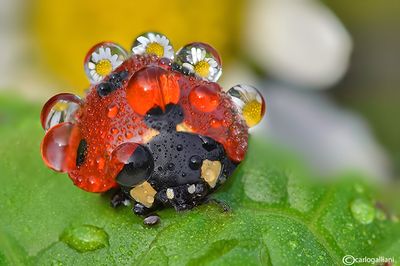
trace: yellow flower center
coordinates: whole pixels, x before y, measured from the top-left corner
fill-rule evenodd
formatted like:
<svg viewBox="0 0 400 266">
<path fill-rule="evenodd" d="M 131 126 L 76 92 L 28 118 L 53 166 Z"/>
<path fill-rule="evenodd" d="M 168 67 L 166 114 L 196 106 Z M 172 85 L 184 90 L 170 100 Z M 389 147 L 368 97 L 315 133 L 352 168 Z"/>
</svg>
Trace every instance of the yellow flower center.
<svg viewBox="0 0 400 266">
<path fill-rule="evenodd" d="M 149 54 L 153 54 L 159 57 L 162 57 L 164 54 L 164 47 L 158 43 L 156 42 L 152 42 L 154 43 L 149 43 L 146 48 L 146 53 Z"/>
<path fill-rule="evenodd" d="M 96 65 L 95 69 L 96 73 L 100 75 L 101 76 L 105 76 L 109 74 L 112 70 L 112 65 L 110 61 L 111 60 L 105 59 L 101 59 Z"/>
<path fill-rule="evenodd" d="M 249 127 L 252 127 L 260 122 L 262 118 L 261 114 L 262 110 L 262 104 L 256 100 L 252 100 L 245 104 L 242 110 L 242 113 L 244 118 L 246 122 Z"/>
<path fill-rule="evenodd" d="M 56 111 L 58 111 L 60 112 L 65 110 L 69 107 L 68 106 L 67 102 L 61 101 L 57 103 L 53 106 L 53 109 Z"/>
<path fill-rule="evenodd" d="M 194 66 L 194 69 L 195 73 L 199 75 L 199 76 L 204 78 L 208 77 L 208 76 L 210 72 L 210 66 L 208 62 L 204 60 L 200 61 Z"/>
</svg>

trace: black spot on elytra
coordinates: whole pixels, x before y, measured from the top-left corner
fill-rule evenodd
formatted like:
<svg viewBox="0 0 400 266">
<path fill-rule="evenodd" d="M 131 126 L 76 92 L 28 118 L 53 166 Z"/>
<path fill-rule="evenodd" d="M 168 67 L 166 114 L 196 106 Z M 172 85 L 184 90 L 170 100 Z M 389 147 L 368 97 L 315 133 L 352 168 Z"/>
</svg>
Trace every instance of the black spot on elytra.
<svg viewBox="0 0 400 266">
<path fill-rule="evenodd" d="M 149 110 L 146 114 L 144 119 L 147 125 L 152 128 L 159 131 L 175 131 L 176 125 L 182 122 L 184 115 L 182 109 L 180 105 L 172 104 L 167 104 L 164 111 L 159 107 L 155 107 Z"/>
<path fill-rule="evenodd" d="M 100 97 L 104 97 L 108 95 L 115 90 L 121 87 L 124 80 L 126 80 L 128 76 L 128 72 L 125 70 L 123 71 L 122 71 L 110 74 L 107 81 L 103 82 L 98 85 L 97 86 L 97 92 Z"/>
<path fill-rule="evenodd" d="M 117 183 L 122 186 L 127 187 L 132 187 L 147 180 L 150 176 L 153 171 L 154 167 L 154 162 L 153 157 L 149 150 L 145 146 L 139 145 L 135 150 L 126 163 L 123 168 L 119 173 L 116 178 Z"/>
<path fill-rule="evenodd" d="M 81 166 L 84 162 L 86 157 L 87 151 L 87 143 L 85 139 L 82 139 L 79 144 L 77 151 L 76 164 L 76 166 Z"/>
<path fill-rule="evenodd" d="M 97 92 L 100 97 L 104 97 L 111 93 L 111 92 L 115 90 L 111 84 L 111 83 L 108 82 L 104 82 L 97 85 Z"/>
</svg>

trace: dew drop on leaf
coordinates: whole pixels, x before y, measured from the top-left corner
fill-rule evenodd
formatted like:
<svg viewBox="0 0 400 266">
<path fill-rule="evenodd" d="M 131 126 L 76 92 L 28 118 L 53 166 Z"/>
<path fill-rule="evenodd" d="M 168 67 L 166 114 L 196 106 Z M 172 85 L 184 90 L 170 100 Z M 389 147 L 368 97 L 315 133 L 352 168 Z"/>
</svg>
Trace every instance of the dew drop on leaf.
<svg viewBox="0 0 400 266">
<path fill-rule="evenodd" d="M 350 206 L 351 212 L 353 217 L 358 221 L 363 224 L 369 224 L 374 221 L 375 213 L 375 209 L 372 204 L 372 203 L 364 199 L 359 198 L 352 201 L 352 202 Z"/>
<path fill-rule="evenodd" d="M 103 248 L 109 245 L 109 237 L 105 230 L 96 226 L 90 225 L 83 225 L 75 227 L 71 227 L 65 230 L 59 239 L 72 248 L 79 252 L 84 252 L 93 251 L 98 249 Z"/>
</svg>

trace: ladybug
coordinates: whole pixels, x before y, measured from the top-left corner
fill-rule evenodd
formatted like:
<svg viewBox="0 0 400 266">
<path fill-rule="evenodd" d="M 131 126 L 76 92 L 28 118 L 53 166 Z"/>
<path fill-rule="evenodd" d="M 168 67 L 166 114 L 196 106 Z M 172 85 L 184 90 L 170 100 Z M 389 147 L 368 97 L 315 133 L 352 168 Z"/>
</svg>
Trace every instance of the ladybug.
<svg viewBox="0 0 400 266">
<path fill-rule="evenodd" d="M 85 71 L 91 83 L 84 98 L 68 93 L 61 93 L 49 99 L 42 109 L 41 122 L 46 133 L 41 144 L 41 155 L 46 166 L 58 172 L 67 173 L 74 184 L 85 191 L 99 193 L 114 189 L 118 192 L 110 200 L 113 207 L 133 202 L 133 213 L 145 216 L 163 207 L 173 207 L 178 211 L 188 210 L 209 200 L 209 196 L 225 182 L 245 156 L 248 144 L 248 129 L 261 121 L 265 111 L 265 103 L 260 93 L 253 87 L 246 85 L 237 85 L 225 92 L 216 82 L 222 74 L 221 60 L 217 52 L 209 45 L 197 42 L 186 45 L 175 53 L 169 40 L 161 33 L 149 32 L 136 37 L 129 55 L 120 45 L 110 42 L 102 42 L 91 48 L 84 60 Z M 149 221 L 159 222 L 156 218 L 150 216 Z"/>
</svg>

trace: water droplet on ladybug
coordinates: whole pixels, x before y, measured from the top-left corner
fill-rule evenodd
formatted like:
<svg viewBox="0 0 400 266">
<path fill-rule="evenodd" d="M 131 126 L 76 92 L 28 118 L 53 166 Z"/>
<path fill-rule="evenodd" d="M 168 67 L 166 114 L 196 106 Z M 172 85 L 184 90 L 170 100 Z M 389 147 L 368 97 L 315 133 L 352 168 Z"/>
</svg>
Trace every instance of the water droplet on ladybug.
<svg viewBox="0 0 400 266">
<path fill-rule="evenodd" d="M 170 42 L 166 36 L 160 33 L 156 32 L 147 32 L 138 36 L 135 40 L 133 44 L 131 49 L 134 55 L 141 55 L 146 54 L 152 56 L 152 60 L 156 60 L 157 58 L 161 58 L 174 59 L 174 51 L 172 46 Z"/>
<path fill-rule="evenodd" d="M 42 158 L 46 165 L 50 168 L 56 171 L 61 172 L 66 172 L 74 167 L 76 163 L 77 150 L 79 145 L 80 140 L 80 136 L 79 129 L 71 123 L 67 122 L 56 125 L 48 130 L 41 144 L 41 150 Z"/>
<path fill-rule="evenodd" d="M 81 103 L 82 103 L 81 99 L 77 96 L 73 94 L 67 93 L 62 93 L 56 95 L 49 99 L 43 107 L 41 113 L 41 122 L 43 129 L 47 130 L 56 125 L 65 122 L 75 122 L 75 116 L 76 112 L 79 108 Z"/>
<path fill-rule="evenodd" d="M 129 132 L 125 133 L 126 140 L 127 139 L 131 139 L 133 137 L 133 133 Z"/>
<path fill-rule="evenodd" d="M 166 105 L 170 103 L 176 104 L 179 101 L 180 93 L 179 85 L 175 77 L 168 71 L 158 66 L 149 66 L 135 73 L 130 80 L 127 87 L 127 99 L 129 104 L 134 111 L 141 115 L 145 115 L 149 110 L 155 107 L 160 107 L 162 111 L 165 111 Z"/>
<path fill-rule="evenodd" d="M 175 164 L 171 163 L 169 163 L 167 167 L 169 171 L 170 170 L 171 171 L 175 169 Z"/>
<path fill-rule="evenodd" d="M 119 133 L 119 130 L 117 128 L 113 127 L 114 128 L 111 128 L 110 132 L 115 135 Z"/>
<path fill-rule="evenodd" d="M 200 169 L 202 162 L 202 160 L 200 156 L 196 155 L 192 156 L 189 160 L 189 166 L 192 170 L 196 170 Z"/>
<path fill-rule="evenodd" d="M 179 50 L 177 54 L 176 62 L 182 66 L 182 72 L 185 74 L 193 73 L 196 76 L 205 80 L 216 82 L 222 74 L 222 63 L 220 57 L 215 49 L 211 46 L 205 43 L 195 42 L 186 45 Z"/>
<path fill-rule="evenodd" d="M 102 157 L 98 157 L 96 160 L 97 166 L 99 170 L 103 170 L 105 165 L 105 159 Z"/>
<path fill-rule="evenodd" d="M 124 60 L 128 57 L 127 53 L 122 47 L 115 43 L 109 42 L 102 42 L 92 47 L 87 54 L 84 61 L 84 67 L 86 75 L 92 84 L 96 84 L 100 82 L 115 69 L 122 64 Z"/>
<path fill-rule="evenodd" d="M 107 109 L 107 115 L 109 118 L 113 118 L 117 115 L 119 110 L 117 105 L 113 103 L 114 104 L 109 105 Z"/>
<path fill-rule="evenodd" d="M 237 85 L 229 89 L 227 93 L 231 96 L 231 97 L 239 111 L 242 115 L 248 126 L 252 127 L 259 123 L 262 119 L 265 113 L 265 101 L 263 97 L 259 91 L 255 88 L 251 86 L 247 85 Z"/>
<path fill-rule="evenodd" d="M 189 101 L 191 105 L 195 107 L 198 111 L 205 112 L 211 112 L 215 110 L 219 104 L 220 102 L 219 89 L 218 85 L 214 85 L 209 84 L 205 85 L 200 85 L 192 89 L 189 95 Z"/>
</svg>

